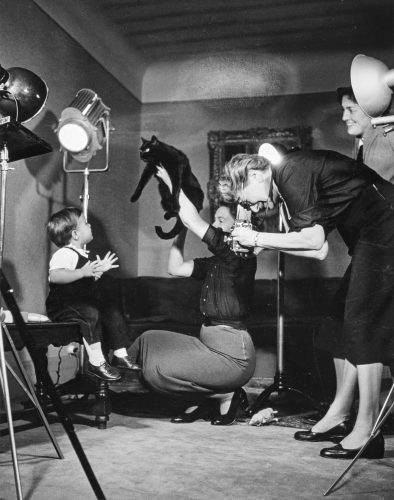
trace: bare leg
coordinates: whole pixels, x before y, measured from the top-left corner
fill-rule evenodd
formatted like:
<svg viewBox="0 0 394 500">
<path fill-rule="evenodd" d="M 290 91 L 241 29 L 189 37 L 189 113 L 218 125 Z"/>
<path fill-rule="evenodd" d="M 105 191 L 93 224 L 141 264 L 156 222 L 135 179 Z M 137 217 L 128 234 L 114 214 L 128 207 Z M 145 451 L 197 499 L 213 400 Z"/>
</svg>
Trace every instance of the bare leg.
<svg viewBox="0 0 394 500">
<path fill-rule="evenodd" d="M 374 424 L 379 414 L 379 407 L 381 383 L 383 365 L 380 363 L 372 363 L 374 364 L 357 365 L 357 369 L 359 389 L 359 407 L 357 417 L 354 428 L 350 434 L 344 438 L 341 444 L 344 448 L 351 449 L 360 448 L 368 439 L 371 433 Z"/>
<path fill-rule="evenodd" d="M 191 406 L 187 408 L 186 409 L 185 411 L 184 409 L 184 413 L 191 413 L 197 409 L 198 407 L 198 405 L 193 405 L 195 406 Z"/>
<path fill-rule="evenodd" d="M 312 429 L 313 432 L 325 432 L 334 427 L 345 420 L 349 418 L 351 407 L 353 402 L 357 379 L 357 367 L 346 360 L 334 358 L 334 362 L 337 382 L 336 395 L 331 405 L 326 414 Z"/>
</svg>

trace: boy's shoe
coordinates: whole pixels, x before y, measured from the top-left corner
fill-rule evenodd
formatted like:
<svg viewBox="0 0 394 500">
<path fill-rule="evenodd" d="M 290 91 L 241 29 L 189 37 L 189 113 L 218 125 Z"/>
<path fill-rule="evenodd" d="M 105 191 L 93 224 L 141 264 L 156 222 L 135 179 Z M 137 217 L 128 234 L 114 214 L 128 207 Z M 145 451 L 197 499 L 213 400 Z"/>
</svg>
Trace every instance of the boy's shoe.
<svg viewBox="0 0 394 500">
<path fill-rule="evenodd" d="M 117 369 L 112 367 L 109 363 L 105 362 L 101 363 L 99 366 L 95 366 L 88 362 L 88 366 L 87 373 L 103 380 L 108 381 L 116 381 L 120 379 L 121 375 Z"/>
<path fill-rule="evenodd" d="M 118 357 L 114 355 L 111 362 L 111 366 L 115 367 L 118 369 L 123 369 L 137 371 L 137 370 L 141 370 L 141 366 L 137 364 L 132 362 L 130 356 Z"/>
</svg>

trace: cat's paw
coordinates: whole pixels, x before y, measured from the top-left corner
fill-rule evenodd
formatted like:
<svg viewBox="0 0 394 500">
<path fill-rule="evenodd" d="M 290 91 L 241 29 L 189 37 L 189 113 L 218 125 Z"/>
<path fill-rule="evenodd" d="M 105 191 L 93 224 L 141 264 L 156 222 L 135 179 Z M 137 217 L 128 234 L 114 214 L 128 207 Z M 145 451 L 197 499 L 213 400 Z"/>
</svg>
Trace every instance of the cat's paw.
<svg viewBox="0 0 394 500">
<path fill-rule="evenodd" d="M 134 202 L 138 200 L 139 196 L 140 195 L 134 194 L 133 194 L 130 199 L 131 202 Z"/>
</svg>

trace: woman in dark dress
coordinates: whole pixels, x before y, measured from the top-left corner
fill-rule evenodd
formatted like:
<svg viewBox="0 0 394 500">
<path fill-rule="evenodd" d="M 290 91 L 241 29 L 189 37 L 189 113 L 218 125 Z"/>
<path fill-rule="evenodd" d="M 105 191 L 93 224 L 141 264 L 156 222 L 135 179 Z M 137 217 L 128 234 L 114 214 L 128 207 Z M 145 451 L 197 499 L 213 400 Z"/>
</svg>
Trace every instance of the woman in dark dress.
<svg viewBox="0 0 394 500">
<path fill-rule="evenodd" d="M 235 198 L 238 202 L 254 211 L 260 211 L 275 192 L 283 201 L 283 214 L 288 226 L 287 233 L 272 233 L 258 232 L 245 228 L 236 228 L 231 235 L 242 245 L 274 249 L 296 254 L 309 249 L 320 250 L 326 245 L 326 235 L 336 227 L 349 249 L 352 261 L 345 275 L 342 287 L 345 291 L 342 330 L 334 355 L 337 380 L 337 388 L 334 400 L 326 414 L 311 430 L 296 433 L 295 439 L 307 441 L 342 440 L 339 445 L 321 450 L 320 455 L 327 458 L 353 458 L 369 438 L 378 415 L 381 378 L 383 363 L 393 358 L 394 290 L 394 187 L 369 168 L 338 153 L 327 151 L 296 151 L 285 155 L 276 167 L 263 157 L 255 155 L 237 155 L 225 166 L 228 179 L 227 198 Z M 365 458 L 381 458 L 384 453 L 384 439 L 379 433 L 362 453 Z M 353 430 L 348 424 L 357 382 L 359 391 L 359 407 Z"/>
<path fill-rule="evenodd" d="M 234 422 L 239 407 L 247 403 L 245 393 L 241 388 L 253 376 L 255 365 L 255 352 L 253 344 L 245 325 L 246 316 L 251 305 L 257 258 L 253 255 L 246 259 L 237 256 L 226 241 L 235 220 L 227 207 L 220 207 L 216 212 L 214 224 L 210 225 L 201 218 L 193 205 L 181 190 L 179 201 L 181 218 L 186 227 L 195 233 L 207 245 L 213 257 L 184 260 L 184 232 L 175 239 L 170 251 L 168 270 L 171 275 L 196 278 L 202 282 L 200 309 L 204 319 L 199 338 L 164 330 L 151 330 L 144 333 L 135 341 L 130 350 L 131 359 L 140 361 L 142 377 L 151 388 L 164 394 L 184 399 L 192 403 L 183 413 L 172 419 L 172 423 L 188 423 L 207 415 L 207 397 L 214 397 L 220 401 L 220 412 L 212 417 L 211 424 L 216 425 L 228 425 Z M 165 170 L 158 166 L 158 175 L 171 187 L 171 182 Z"/>
</svg>

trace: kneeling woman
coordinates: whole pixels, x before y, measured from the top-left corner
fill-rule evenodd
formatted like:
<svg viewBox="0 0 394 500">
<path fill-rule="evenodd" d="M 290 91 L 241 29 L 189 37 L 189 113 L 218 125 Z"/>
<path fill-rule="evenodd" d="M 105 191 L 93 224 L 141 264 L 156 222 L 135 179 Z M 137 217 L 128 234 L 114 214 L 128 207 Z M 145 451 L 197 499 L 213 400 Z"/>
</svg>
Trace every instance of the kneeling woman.
<svg viewBox="0 0 394 500">
<path fill-rule="evenodd" d="M 210 225 L 201 218 L 192 203 L 181 190 L 179 199 L 180 207 L 180 216 L 185 226 L 196 234 L 207 246 L 214 256 L 184 261 L 184 243 L 186 231 L 182 232 L 174 241 L 170 251 L 168 269 L 171 275 L 195 278 L 202 281 L 200 308 L 204 319 L 199 338 L 164 330 L 151 330 L 142 334 L 131 347 L 130 356 L 134 361 L 139 360 L 142 377 L 151 388 L 161 393 L 183 398 L 193 404 L 171 421 L 175 423 L 192 422 L 197 419 L 207 416 L 208 398 L 214 397 L 219 400 L 218 410 L 210 422 L 214 425 L 228 425 L 234 422 L 239 408 L 247 405 L 246 395 L 242 388 L 253 375 L 255 367 L 255 350 L 245 325 L 246 316 L 251 304 L 256 266 L 255 254 L 246 259 L 235 254 L 225 240 L 235 220 L 228 207 L 221 206 L 216 212 L 214 225 Z M 158 167 L 158 174 L 172 190 L 171 181 L 163 168 Z"/>
</svg>

